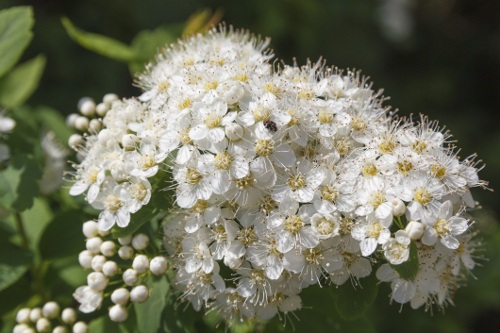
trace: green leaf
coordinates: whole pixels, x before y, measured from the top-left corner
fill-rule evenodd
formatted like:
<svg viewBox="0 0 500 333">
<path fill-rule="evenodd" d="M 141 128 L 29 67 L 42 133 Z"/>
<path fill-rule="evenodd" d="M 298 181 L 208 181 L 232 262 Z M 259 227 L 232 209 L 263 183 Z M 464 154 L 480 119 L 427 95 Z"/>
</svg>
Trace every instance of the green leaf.
<svg viewBox="0 0 500 333">
<path fill-rule="evenodd" d="M 139 331 L 143 333 L 158 332 L 161 326 L 162 320 L 162 313 L 167 303 L 167 295 L 170 289 L 166 277 L 163 277 L 152 284 L 149 299 L 142 303 L 135 303 L 134 306 L 136 313 Z"/>
<path fill-rule="evenodd" d="M 21 212 L 32 207 L 33 205 L 34 199 L 38 194 L 39 190 L 37 181 L 42 177 L 42 171 L 40 166 L 31 156 L 16 156 L 11 161 L 8 168 L 0 173 L 0 200 L 6 208 L 8 208 L 18 212 Z"/>
<path fill-rule="evenodd" d="M 346 282 L 336 290 L 335 306 L 339 315 L 345 320 L 352 320 L 361 318 L 374 302 L 378 291 L 377 279 L 373 273 L 371 276 L 360 280 L 355 288 L 352 283 Z"/>
<path fill-rule="evenodd" d="M 20 65 L 15 68 L 5 76 L 0 79 L 0 106 L 8 108 L 13 108 L 22 105 L 32 94 L 37 88 L 45 66 L 45 56 L 40 55 Z"/>
<path fill-rule="evenodd" d="M 3 242 L 0 245 L 0 292 L 16 282 L 28 269 L 31 262 L 31 254 L 28 252 L 23 250 L 9 242 Z"/>
<path fill-rule="evenodd" d="M 64 211 L 57 214 L 47 227 L 40 240 L 40 251 L 43 258 L 48 259 L 60 258 L 72 256 L 77 256 L 84 247 L 84 237 L 82 233 L 82 223 L 89 219 L 87 215 L 82 213 L 80 210 L 71 210 L 69 211 Z M 64 234 L 64 238 L 60 236 Z"/>
<path fill-rule="evenodd" d="M 112 229 L 112 234 L 114 238 L 124 237 L 131 234 L 135 232 L 145 224 L 152 221 L 156 216 L 158 214 L 158 210 L 151 204 L 141 208 L 138 212 L 131 215 L 131 220 L 128 226 L 124 228 L 116 227 Z"/>
<path fill-rule="evenodd" d="M 406 280 L 413 280 L 416 276 L 418 272 L 419 268 L 418 250 L 416 245 L 414 241 L 412 241 L 410 247 L 410 252 L 409 259 L 405 262 L 399 265 L 390 265 L 399 275 L 402 278 Z"/>
<path fill-rule="evenodd" d="M 128 62 L 139 60 L 137 54 L 132 48 L 125 44 L 109 37 L 93 33 L 86 32 L 76 27 L 68 18 L 64 17 L 62 20 L 62 24 L 71 38 L 79 44 L 89 50 L 109 58 L 121 61 Z"/>
<path fill-rule="evenodd" d="M 32 7 L 14 7 L 0 11 L 0 78 L 15 65 L 30 42 L 33 34 L 32 35 L 31 29 L 34 23 Z"/>
</svg>

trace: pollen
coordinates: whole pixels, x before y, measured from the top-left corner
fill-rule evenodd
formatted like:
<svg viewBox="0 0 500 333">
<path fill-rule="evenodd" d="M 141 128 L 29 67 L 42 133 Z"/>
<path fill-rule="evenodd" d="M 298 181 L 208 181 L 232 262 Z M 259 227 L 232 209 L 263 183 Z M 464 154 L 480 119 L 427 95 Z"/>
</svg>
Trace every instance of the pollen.
<svg viewBox="0 0 500 333">
<path fill-rule="evenodd" d="M 133 184 L 130 188 L 130 193 L 132 197 L 139 201 L 142 201 L 147 195 L 147 190 L 146 186 L 142 183 L 135 183 L 137 184 Z"/>
<path fill-rule="evenodd" d="M 157 88 L 159 92 L 161 92 L 165 91 L 170 87 L 170 83 L 167 81 L 163 81 L 158 84 L 158 88 Z"/>
<path fill-rule="evenodd" d="M 252 113 L 254 117 L 257 122 L 268 120 L 270 118 L 271 112 L 269 109 L 261 107 L 256 107 L 252 112 Z"/>
<path fill-rule="evenodd" d="M 233 159 L 230 154 L 226 151 L 224 151 L 217 154 L 214 159 L 214 163 L 217 168 L 221 170 L 228 170 L 231 166 Z"/>
<path fill-rule="evenodd" d="M 278 87 L 272 83 L 266 83 L 264 88 L 265 90 L 266 91 L 271 93 L 275 95 L 277 95 L 281 92 L 279 88 L 280 87 Z"/>
<path fill-rule="evenodd" d="M 188 169 L 186 176 L 186 182 L 191 185 L 194 185 L 198 183 L 203 177 L 197 170 L 193 169 Z"/>
<path fill-rule="evenodd" d="M 375 208 L 381 205 L 382 203 L 386 201 L 385 195 L 383 192 L 377 191 L 370 195 L 369 203 Z"/>
<path fill-rule="evenodd" d="M 326 185 L 321 188 L 321 194 L 323 198 L 324 199 L 331 202 L 335 201 L 338 198 L 339 192 L 337 188 L 333 186 L 329 185 Z"/>
<path fill-rule="evenodd" d="M 379 146 L 379 150 L 382 154 L 386 154 L 390 153 L 394 150 L 395 146 L 395 144 L 393 140 L 389 138 L 380 143 Z"/>
<path fill-rule="evenodd" d="M 339 230 L 339 234 L 342 235 L 346 235 L 351 234 L 351 232 L 354 226 L 354 222 L 353 219 L 349 218 L 342 218 L 340 221 Z"/>
<path fill-rule="evenodd" d="M 260 156 L 262 156 L 266 157 L 270 155 L 271 155 L 274 150 L 274 142 L 270 140 L 263 139 L 259 139 L 261 140 L 258 140 L 255 146 L 256 153 Z"/>
<path fill-rule="evenodd" d="M 122 206 L 122 202 L 121 201 L 118 197 L 113 194 L 109 194 L 104 201 L 104 205 L 106 209 L 107 210 L 111 212 L 115 212 Z"/>
<path fill-rule="evenodd" d="M 296 234 L 302 229 L 303 225 L 303 221 L 299 216 L 295 215 L 291 215 L 286 218 L 285 221 L 284 225 L 284 229 L 293 234 Z"/>
<path fill-rule="evenodd" d="M 260 201 L 259 205 L 259 209 L 265 213 L 267 214 L 273 210 L 276 206 L 277 203 L 276 202 L 271 196 L 267 195 Z"/>
<path fill-rule="evenodd" d="M 377 221 L 378 222 L 371 223 L 367 225 L 366 232 L 367 236 L 368 236 L 372 238 L 378 238 L 382 230 L 382 228 L 381 224 Z"/>
<path fill-rule="evenodd" d="M 362 169 L 362 173 L 364 177 L 372 177 L 376 175 L 378 171 L 378 170 L 374 163 L 372 162 L 368 162 L 370 163 L 365 164 Z"/>
<path fill-rule="evenodd" d="M 139 160 L 139 164 L 143 169 L 147 169 L 153 167 L 155 161 L 153 156 L 149 155 L 142 155 Z"/>
<path fill-rule="evenodd" d="M 204 212 L 206 209 L 208 205 L 207 201 L 199 199 L 198 199 L 195 204 L 192 208 L 195 212 L 200 214 Z"/>
<path fill-rule="evenodd" d="M 420 154 L 425 150 L 426 150 L 427 146 L 426 142 L 425 141 L 417 140 L 412 144 L 412 146 L 411 148 L 416 152 Z"/>
<path fill-rule="evenodd" d="M 427 189 L 423 188 L 419 188 L 415 191 L 414 200 L 423 205 L 425 205 L 432 201 L 432 196 Z"/>
<path fill-rule="evenodd" d="M 211 129 L 211 128 L 215 128 L 219 126 L 221 123 L 222 117 L 218 115 L 211 113 L 205 118 L 204 122 L 207 127 Z"/>
<path fill-rule="evenodd" d="M 355 117 L 351 121 L 351 127 L 356 131 L 364 131 L 367 127 L 367 126 L 363 119 Z"/>
<path fill-rule="evenodd" d="M 287 183 L 289 187 L 293 190 L 297 190 L 304 187 L 306 184 L 306 180 L 305 176 L 299 173 L 295 175 L 294 175 L 289 178 Z"/>
<path fill-rule="evenodd" d="M 440 218 L 435 222 L 434 228 L 439 236 L 443 237 L 444 236 L 448 234 L 451 230 L 449 223 L 447 220 Z"/>
<path fill-rule="evenodd" d="M 252 186 L 254 182 L 254 179 L 251 174 L 250 174 L 245 177 L 234 181 L 237 188 L 241 190 L 248 188 Z"/>
<path fill-rule="evenodd" d="M 306 88 L 299 91 L 298 97 L 299 97 L 300 99 L 309 100 L 316 96 L 315 95 L 314 91 L 311 89 Z"/>
<path fill-rule="evenodd" d="M 431 174 L 437 178 L 440 179 L 444 178 L 446 174 L 446 168 L 441 164 L 437 163 L 430 166 L 430 168 Z"/>
<path fill-rule="evenodd" d="M 342 138 L 335 141 L 334 145 L 336 149 L 341 156 L 345 156 L 351 152 L 352 146 L 348 138 Z"/>
<path fill-rule="evenodd" d="M 181 110 L 188 108 L 192 105 L 192 100 L 188 98 L 187 98 L 184 100 L 180 103 L 179 102 L 178 108 Z"/>
<path fill-rule="evenodd" d="M 185 128 L 186 129 L 182 129 L 179 133 L 179 138 L 182 145 L 186 145 L 191 143 L 191 139 L 189 135 L 189 129 Z"/>
<path fill-rule="evenodd" d="M 235 79 L 236 80 L 242 82 L 246 82 L 248 81 L 248 77 L 246 73 L 241 73 L 243 74 L 238 74 L 234 77 Z"/>
<path fill-rule="evenodd" d="M 208 90 L 213 90 L 217 88 L 219 84 L 219 82 L 215 80 L 211 80 L 213 81 L 206 82 L 204 86 L 205 89 Z"/>
<path fill-rule="evenodd" d="M 318 231 L 320 235 L 325 236 L 331 235 L 334 231 L 335 229 L 335 225 L 333 221 L 325 217 L 324 217 L 317 223 L 316 228 L 317 232 Z"/>
<path fill-rule="evenodd" d="M 304 252 L 305 259 L 307 263 L 314 265 L 319 265 L 321 262 L 323 258 L 323 255 L 320 249 L 316 248 L 311 248 L 313 249 L 306 249 Z"/>
<path fill-rule="evenodd" d="M 291 109 L 286 112 L 291 116 L 291 118 L 288 124 L 289 125 L 291 126 L 295 125 L 299 125 L 300 123 L 300 118 L 297 111 L 295 110 Z"/>
<path fill-rule="evenodd" d="M 257 237 L 253 228 L 243 228 L 239 230 L 237 234 L 237 238 L 243 245 L 247 246 L 253 243 L 257 240 Z"/>
<path fill-rule="evenodd" d="M 396 163 L 398 172 L 404 175 L 408 175 L 414 168 L 414 166 L 412 162 L 406 159 L 402 159 L 404 160 L 399 161 Z"/>
</svg>

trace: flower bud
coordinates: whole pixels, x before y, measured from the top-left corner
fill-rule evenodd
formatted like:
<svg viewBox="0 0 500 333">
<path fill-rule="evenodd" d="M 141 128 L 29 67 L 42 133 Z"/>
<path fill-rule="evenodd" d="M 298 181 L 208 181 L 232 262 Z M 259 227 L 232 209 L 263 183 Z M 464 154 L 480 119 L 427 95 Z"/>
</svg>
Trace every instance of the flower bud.
<svg viewBox="0 0 500 333">
<path fill-rule="evenodd" d="M 89 239 L 95 237 L 98 233 L 98 226 L 96 222 L 92 220 L 91 220 L 84 223 L 83 222 L 82 229 L 83 233 L 86 238 Z"/>
<path fill-rule="evenodd" d="M 405 230 L 411 240 L 417 240 L 421 238 L 424 232 L 424 226 L 422 223 L 414 221 L 410 221 L 406 227 Z"/>
<path fill-rule="evenodd" d="M 406 211 L 406 207 L 403 201 L 397 198 L 395 198 L 391 200 L 392 206 L 392 212 L 394 216 L 398 217 L 402 216 L 405 212 Z"/>
<path fill-rule="evenodd" d="M 85 141 L 84 141 L 83 137 L 79 134 L 73 134 L 69 137 L 68 141 L 68 145 L 73 149 L 74 149 L 83 145 Z"/>
<path fill-rule="evenodd" d="M 79 108 L 80 113 L 84 116 L 86 117 L 90 117 L 94 115 L 96 110 L 96 105 L 94 101 L 92 99 L 88 98 L 89 99 L 85 99 L 81 104 Z"/>
<path fill-rule="evenodd" d="M 129 286 L 133 286 L 138 280 L 137 273 L 134 269 L 130 268 L 124 272 L 122 278 L 123 276 L 124 283 Z"/>
<path fill-rule="evenodd" d="M 59 314 L 60 309 L 59 305 L 55 302 L 52 301 L 45 304 L 42 309 L 42 313 L 45 318 L 51 319 L 55 319 Z"/>
<path fill-rule="evenodd" d="M 94 271 L 99 272 L 101 272 L 103 267 L 103 266 L 107 260 L 106 257 L 105 257 L 101 255 L 97 255 L 93 257 L 91 263 L 91 267 Z"/>
<path fill-rule="evenodd" d="M 71 128 L 74 128 L 75 124 L 75 120 L 79 117 L 80 117 L 80 115 L 75 113 L 71 113 L 73 114 L 68 115 L 66 119 L 66 125 Z"/>
<path fill-rule="evenodd" d="M 36 328 L 38 332 L 49 332 L 51 329 L 51 325 L 50 321 L 46 318 L 41 317 L 43 318 L 38 319 L 36 323 Z"/>
<path fill-rule="evenodd" d="M 24 323 L 16 325 L 15 325 L 13 329 L 13 333 L 21 333 L 28 332 L 28 329 L 30 329 L 30 327 Z"/>
<path fill-rule="evenodd" d="M 123 246 L 119 248 L 118 253 L 118 254 L 121 259 L 127 260 L 131 258 L 133 254 L 134 251 L 133 250 L 130 246 Z"/>
<path fill-rule="evenodd" d="M 96 107 L 96 112 L 98 116 L 103 117 L 104 117 L 109 110 L 109 106 L 104 103 L 99 103 Z"/>
<path fill-rule="evenodd" d="M 149 266 L 149 259 L 147 256 L 143 255 L 137 255 L 134 259 L 132 264 L 132 268 L 137 271 L 137 273 L 141 274 L 147 271 Z"/>
<path fill-rule="evenodd" d="M 88 331 L 88 326 L 85 322 L 81 321 L 80 321 L 76 323 L 72 326 L 73 333 L 87 333 Z"/>
<path fill-rule="evenodd" d="M 89 251 L 87 250 L 81 251 L 78 257 L 78 260 L 80 264 L 83 268 L 88 269 L 92 267 L 91 263 L 93 258 L 93 254 Z"/>
<path fill-rule="evenodd" d="M 225 126 L 225 133 L 228 138 L 232 141 L 236 141 L 240 140 L 243 136 L 244 129 L 241 125 L 233 123 L 231 123 Z"/>
<path fill-rule="evenodd" d="M 60 326 L 56 326 L 53 330 L 52 333 L 67 333 L 67 329 L 63 326 L 59 325 Z"/>
<path fill-rule="evenodd" d="M 241 83 L 234 81 L 230 83 L 226 81 L 218 85 L 217 89 L 216 89 L 221 98 L 228 104 L 230 105 L 234 104 L 238 102 L 244 97 L 245 91 Z"/>
<path fill-rule="evenodd" d="M 122 245 L 129 245 L 131 243 L 132 239 L 132 235 L 126 235 L 128 236 L 118 238 L 118 242 Z"/>
<path fill-rule="evenodd" d="M 89 123 L 89 119 L 87 117 L 83 116 L 79 116 L 79 117 L 75 119 L 75 128 L 79 131 L 85 132 L 88 128 Z"/>
<path fill-rule="evenodd" d="M 32 311 L 28 308 L 21 308 L 17 313 L 16 318 L 16 322 L 22 324 L 20 323 L 25 323 L 29 321 L 30 319 L 30 311 Z"/>
<path fill-rule="evenodd" d="M 108 283 L 108 279 L 105 277 L 103 273 L 99 272 L 91 272 L 87 277 L 87 282 L 89 287 L 97 291 L 101 291 L 105 289 Z"/>
<path fill-rule="evenodd" d="M 100 247 L 103 242 L 101 238 L 99 237 L 92 237 L 86 241 L 86 247 L 91 253 L 96 254 L 100 254 Z"/>
<path fill-rule="evenodd" d="M 106 261 L 103 266 L 102 269 L 103 274 L 108 277 L 111 277 L 115 275 L 118 271 L 118 266 L 116 262 L 112 261 Z"/>
<path fill-rule="evenodd" d="M 116 252 L 116 244 L 112 241 L 108 241 L 110 240 L 103 242 L 100 247 L 100 251 L 104 256 L 109 257 L 113 256 Z"/>
<path fill-rule="evenodd" d="M 165 257 L 161 256 L 158 256 L 153 258 L 150 262 L 149 268 L 150 270 L 153 274 L 158 276 L 164 274 L 168 267 L 168 263 Z"/>
<path fill-rule="evenodd" d="M 133 150 L 136 148 L 136 144 L 138 139 L 136 135 L 132 134 L 125 134 L 122 138 L 121 143 L 124 149 L 127 150 Z"/>
<path fill-rule="evenodd" d="M 119 99 L 119 98 L 116 94 L 112 93 L 109 93 L 103 96 L 103 103 L 108 104 L 106 105 L 110 105 L 115 101 Z"/>
<path fill-rule="evenodd" d="M 132 247 L 137 250 L 143 250 L 148 246 L 149 242 L 149 237 L 145 234 L 141 233 L 133 237 L 132 242 Z"/>
<path fill-rule="evenodd" d="M 99 132 L 102 128 L 102 123 L 100 120 L 96 119 L 91 119 L 93 120 L 90 120 L 88 128 L 89 128 L 89 132 L 93 132 L 95 133 Z"/>
<path fill-rule="evenodd" d="M 77 318 L 77 314 L 75 310 L 72 308 L 65 308 L 62 312 L 61 317 L 63 322 L 67 324 L 71 324 L 75 322 Z"/>
<path fill-rule="evenodd" d="M 132 302 L 141 303 L 145 301 L 146 301 L 149 296 L 149 292 L 147 287 L 143 285 L 140 285 L 133 288 L 130 293 L 130 298 Z"/>
<path fill-rule="evenodd" d="M 37 308 L 39 307 L 31 309 L 30 314 L 30 321 L 34 323 L 36 323 L 41 317 L 42 319 L 42 313 L 41 308 Z"/>
<path fill-rule="evenodd" d="M 117 322 L 121 322 L 125 321 L 128 317 L 128 310 L 124 307 L 122 305 L 116 304 L 109 309 L 109 316 L 112 321 Z"/>
<path fill-rule="evenodd" d="M 111 300 L 114 304 L 125 305 L 128 301 L 130 297 L 130 293 L 129 293 L 128 289 L 124 288 L 119 288 L 115 290 L 114 290 L 112 294 L 111 295 Z"/>
</svg>

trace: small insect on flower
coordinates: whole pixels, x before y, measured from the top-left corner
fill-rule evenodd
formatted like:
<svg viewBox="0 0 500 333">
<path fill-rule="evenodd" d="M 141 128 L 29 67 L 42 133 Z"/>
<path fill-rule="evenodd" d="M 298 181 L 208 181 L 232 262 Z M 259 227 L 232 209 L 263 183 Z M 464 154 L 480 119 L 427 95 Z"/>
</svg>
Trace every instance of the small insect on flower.
<svg viewBox="0 0 500 333">
<path fill-rule="evenodd" d="M 276 132 L 278 129 L 276 123 L 270 120 L 265 120 L 264 119 L 263 124 L 265 127 L 267 129 L 272 132 Z"/>
</svg>

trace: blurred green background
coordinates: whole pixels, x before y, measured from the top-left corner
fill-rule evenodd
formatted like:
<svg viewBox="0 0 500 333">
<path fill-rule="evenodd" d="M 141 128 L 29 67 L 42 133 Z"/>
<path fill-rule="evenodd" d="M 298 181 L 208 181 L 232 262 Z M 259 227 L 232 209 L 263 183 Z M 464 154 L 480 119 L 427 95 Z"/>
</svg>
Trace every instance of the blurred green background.
<svg viewBox="0 0 500 333">
<path fill-rule="evenodd" d="M 458 142 L 463 158 L 476 152 L 486 165 L 480 176 L 490 182 L 490 188 L 500 190 L 500 122 L 497 115 L 500 110 L 500 0 L 255 0 L 251 1 L 219 0 L 72 0 L 0 0 L 0 8 L 18 5 L 30 5 L 34 7 L 36 23 L 34 40 L 24 57 L 28 59 L 41 52 L 47 56 L 47 67 L 40 87 L 29 102 L 34 105 L 49 105 L 64 114 L 75 112 L 79 97 L 88 96 L 98 99 L 110 91 L 124 97 L 138 94 L 126 65 L 97 55 L 80 47 L 68 37 L 59 20 L 64 15 L 82 29 L 106 35 L 128 44 L 139 31 L 177 22 L 181 23 L 199 9 L 221 10 L 223 21 L 238 28 L 245 28 L 254 33 L 273 38 L 271 45 L 278 57 L 289 63 L 295 59 L 302 65 L 309 58 L 314 61 L 322 57 L 330 64 L 343 68 L 359 69 L 374 82 L 374 89 L 384 89 L 386 95 L 392 98 L 386 103 L 399 110 L 399 115 L 424 114 L 445 124 Z M 498 332 L 500 325 L 500 239 L 498 224 L 500 206 L 496 193 L 477 189 L 473 193 L 484 209 L 476 213 L 485 243 L 487 261 L 474 271 L 478 279 L 470 278 L 469 287 L 460 289 L 455 298 L 456 306 L 448 308 L 444 315 L 435 311 L 433 315 L 388 303 L 388 290 L 381 289 L 377 305 L 370 314 L 380 332 Z M 303 310 L 298 316 L 306 316 L 310 310 Z"/>
</svg>

